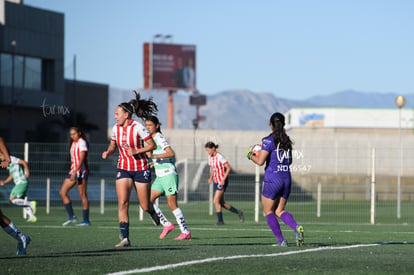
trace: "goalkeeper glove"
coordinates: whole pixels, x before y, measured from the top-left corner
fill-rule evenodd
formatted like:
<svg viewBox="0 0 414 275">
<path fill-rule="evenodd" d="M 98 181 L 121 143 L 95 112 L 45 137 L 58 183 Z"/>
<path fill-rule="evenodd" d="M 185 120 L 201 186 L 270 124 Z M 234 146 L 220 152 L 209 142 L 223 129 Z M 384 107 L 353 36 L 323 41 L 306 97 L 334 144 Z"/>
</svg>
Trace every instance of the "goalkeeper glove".
<svg viewBox="0 0 414 275">
<path fill-rule="evenodd" d="M 248 147 L 246 150 L 246 157 L 250 160 L 251 160 L 253 153 L 252 147 Z"/>
</svg>

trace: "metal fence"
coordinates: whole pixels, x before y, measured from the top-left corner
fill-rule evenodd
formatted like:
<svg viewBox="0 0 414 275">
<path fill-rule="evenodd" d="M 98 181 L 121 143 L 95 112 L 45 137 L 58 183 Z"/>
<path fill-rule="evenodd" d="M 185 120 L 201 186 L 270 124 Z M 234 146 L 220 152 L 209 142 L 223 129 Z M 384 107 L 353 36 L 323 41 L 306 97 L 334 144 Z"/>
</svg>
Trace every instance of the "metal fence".
<svg viewBox="0 0 414 275">
<path fill-rule="evenodd" d="M 374 198 L 374 213 L 375 223 L 395 223 L 410 224 L 414 222 L 414 179 L 411 168 L 414 161 L 414 147 L 404 147 L 402 161 L 400 162 L 399 146 L 392 146 L 375 148 L 375 157 L 372 153 L 374 147 L 366 145 L 362 147 L 331 145 L 327 141 L 326 145 L 303 143 L 295 149 L 295 162 L 291 168 L 294 182 L 289 204 L 294 205 L 302 215 L 301 219 L 307 222 L 372 223 L 372 198 Z M 19 143 L 8 143 L 10 154 L 28 160 L 30 169 L 29 188 L 28 196 L 32 199 L 38 201 L 39 206 L 46 206 L 49 191 L 51 209 L 62 207 L 59 191 L 62 183 L 70 168 L 69 144 L 31 143 L 27 145 Z M 116 207 L 117 201 L 114 182 L 117 158 L 116 154 L 106 161 L 100 157 L 109 144 L 90 144 L 88 159 L 91 173 L 88 182 L 88 195 L 92 207 Z M 234 169 L 230 176 L 230 186 L 226 196 L 227 201 L 248 203 L 252 209 L 256 207 L 257 184 L 262 180 L 263 168 L 256 169 L 255 165 L 245 159 L 243 146 L 227 146 L 223 143 L 224 152 Z M 210 200 L 210 189 L 207 183 L 209 172 L 206 157 L 177 159 L 180 181 L 179 203 Z M 0 188 L 0 199 L 2 204 L 7 202 L 13 183 Z M 76 187 L 69 194 L 75 205 L 80 202 Z M 181 146 L 177 149 L 191 151 L 193 145 Z M 7 170 L 1 169 L 0 176 L 3 180 L 7 175 Z M 372 193 L 373 174 L 375 177 L 375 194 Z M 345 213 L 352 215 L 352 219 L 345 218 Z M 46 189 L 48 180 L 50 184 L 50 191 Z M 136 201 L 136 196 L 132 195 L 132 201 Z M 184 155 L 184 152 L 175 152 L 179 155 Z M 398 171 L 402 172 L 398 178 Z"/>
</svg>

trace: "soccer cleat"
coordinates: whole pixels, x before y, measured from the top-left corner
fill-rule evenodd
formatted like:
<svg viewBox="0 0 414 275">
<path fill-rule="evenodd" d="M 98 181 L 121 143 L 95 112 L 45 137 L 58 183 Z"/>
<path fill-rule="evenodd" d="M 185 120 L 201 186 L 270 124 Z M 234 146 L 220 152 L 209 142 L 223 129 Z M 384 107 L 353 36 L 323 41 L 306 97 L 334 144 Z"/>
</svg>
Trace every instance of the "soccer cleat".
<svg viewBox="0 0 414 275">
<path fill-rule="evenodd" d="M 21 233 L 20 240 L 18 242 L 18 249 L 16 253 L 16 255 L 24 255 L 26 254 L 26 250 L 31 241 L 31 239 L 28 235 L 22 234 Z"/>
<path fill-rule="evenodd" d="M 302 225 L 298 225 L 300 226 L 297 226 L 295 234 L 296 234 L 296 243 L 298 247 L 299 247 L 303 246 L 304 242 L 304 229 Z"/>
<path fill-rule="evenodd" d="M 285 240 L 281 241 L 283 242 L 278 242 L 277 244 L 273 244 L 272 246 L 287 247 L 288 246 L 288 242 Z"/>
<path fill-rule="evenodd" d="M 283 240 L 283 241 L 279 243 L 279 246 L 283 247 L 287 247 L 288 246 L 288 242 L 285 240 Z"/>
<path fill-rule="evenodd" d="M 164 225 L 163 230 L 159 237 L 161 239 L 165 238 L 169 233 L 175 229 L 175 227 L 171 222 L 170 226 L 165 226 Z"/>
<path fill-rule="evenodd" d="M 151 217 L 153 224 L 156 226 L 160 225 L 160 220 L 156 212 L 154 211 L 153 213 L 149 213 Z"/>
<path fill-rule="evenodd" d="M 244 222 L 244 214 L 242 210 L 239 210 L 238 214 L 240 219 L 240 222 Z"/>
<path fill-rule="evenodd" d="M 175 240 L 189 240 L 191 239 L 191 235 L 189 231 L 188 233 L 182 233 L 177 237 L 173 239 Z"/>
<path fill-rule="evenodd" d="M 27 222 L 33 222 L 33 223 L 37 222 L 37 217 L 35 216 L 31 217 L 30 216 L 27 220 Z"/>
<path fill-rule="evenodd" d="M 223 221 L 219 221 L 215 224 L 218 225 L 224 225 L 224 222 Z"/>
<path fill-rule="evenodd" d="M 62 224 L 62 226 L 66 226 L 77 222 L 77 220 L 75 216 L 71 217 L 73 218 L 70 218 Z"/>
<path fill-rule="evenodd" d="M 36 214 L 37 210 L 37 201 L 31 201 L 30 204 L 30 206 L 32 210 L 33 214 Z"/>
<path fill-rule="evenodd" d="M 115 247 L 116 248 L 126 247 L 130 247 L 131 245 L 131 243 L 128 238 L 125 238 L 121 240 L 120 243 L 116 244 Z"/>
<path fill-rule="evenodd" d="M 76 225 L 78 226 L 90 226 L 91 225 L 89 221 L 83 221 L 80 223 Z"/>
</svg>

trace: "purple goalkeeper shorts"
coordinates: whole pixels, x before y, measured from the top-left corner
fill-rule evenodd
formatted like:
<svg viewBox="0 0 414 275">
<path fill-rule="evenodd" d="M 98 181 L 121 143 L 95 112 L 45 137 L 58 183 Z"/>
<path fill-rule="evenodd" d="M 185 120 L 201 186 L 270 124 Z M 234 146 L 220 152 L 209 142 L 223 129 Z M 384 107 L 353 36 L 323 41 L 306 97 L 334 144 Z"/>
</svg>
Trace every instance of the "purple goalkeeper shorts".
<svg viewBox="0 0 414 275">
<path fill-rule="evenodd" d="M 267 198 L 274 200 L 279 197 L 283 197 L 287 200 L 289 197 L 291 190 L 291 178 L 289 177 L 279 177 L 281 178 L 276 178 L 271 181 L 265 181 L 263 182 L 262 191 L 262 195 Z"/>
</svg>

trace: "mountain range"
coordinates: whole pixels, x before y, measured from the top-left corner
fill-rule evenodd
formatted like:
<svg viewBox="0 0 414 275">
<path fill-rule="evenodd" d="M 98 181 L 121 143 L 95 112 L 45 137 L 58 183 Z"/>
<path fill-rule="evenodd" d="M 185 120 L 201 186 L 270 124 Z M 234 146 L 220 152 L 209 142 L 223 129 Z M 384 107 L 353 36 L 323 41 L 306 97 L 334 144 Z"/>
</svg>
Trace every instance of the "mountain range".
<svg viewBox="0 0 414 275">
<path fill-rule="evenodd" d="M 267 130 L 269 126 L 267 122 L 271 114 L 277 111 L 284 113 L 293 108 L 304 108 L 309 107 L 320 108 L 324 107 L 367 108 L 396 108 L 394 101 L 399 94 L 393 93 L 363 92 L 351 90 L 347 90 L 334 93 L 330 95 L 318 96 L 314 96 L 304 100 L 295 100 L 278 97 L 271 93 L 253 92 L 249 90 L 230 90 L 207 96 L 207 105 L 199 107 L 199 115 L 206 118 L 198 124 L 200 129 L 235 130 Z M 189 104 L 189 98 L 190 94 L 185 92 L 176 92 L 173 97 L 174 107 L 174 128 L 179 129 L 193 129 L 192 121 L 196 116 L 196 107 Z M 115 122 L 113 113 L 116 106 L 122 102 L 127 102 L 135 96 L 131 90 L 120 89 L 111 87 L 109 93 L 109 102 L 108 127 L 112 127 Z M 165 91 L 141 91 L 141 98 L 148 98 L 152 97 L 157 104 L 159 109 L 158 116 L 163 126 L 167 127 L 167 115 L 168 93 Z M 405 94 L 406 104 L 404 108 L 414 108 L 414 94 Z"/>
</svg>

